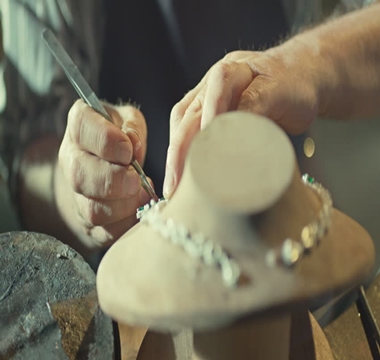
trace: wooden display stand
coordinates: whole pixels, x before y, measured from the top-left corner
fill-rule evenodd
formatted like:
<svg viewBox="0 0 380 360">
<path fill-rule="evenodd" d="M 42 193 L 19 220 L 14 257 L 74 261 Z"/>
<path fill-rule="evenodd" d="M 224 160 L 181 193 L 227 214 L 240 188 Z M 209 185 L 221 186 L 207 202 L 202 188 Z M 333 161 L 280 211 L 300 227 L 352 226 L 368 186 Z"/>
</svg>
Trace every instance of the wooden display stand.
<svg viewBox="0 0 380 360">
<path fill-rule="evenodd" d="M 100 304 L 104 311 L 120 323 L 149 327 L 153 331 L 186 335 L 161 336 L 160 352 L 171 351 L 161 358 L 185 360 L 275 359 L 280 360 L 311 358 L 310 344 L 314 345 L 314 358 L 329 360 L 332 356 L 324 336 L 313 321 L 306 321 L 308 308 L 325 302 L 362 281 L 370 272 L 374 258 L 374 248 L 370 236 L 359 224 L 336 209 L 332 210 L 329 229 L 316 245 L 312 246 L 292 267 L 279 262 L 268 263 L 269 255 L 281 249 L 289 238 L 301 244 L 301 233 L 306 226 L 317 221 L 326 205 L 322 197 L 302 182 L 291 143 L 283 131 L 270 120 L 249 113 L 233 112 L 219 116 L 195 138 L 188 155 L 183 176 L 178 189 L 152 222 L 138 224 L 115 244 L 104 257 L 98 270 L 97 285 Z M 169 240 L 165 225 L 183 224 L 193 234 L 201 233 L 214 244 L 220 246 L 238 265 L 241 271 L 237 287 L 229 287 L 224 283 L 220 268 L 206 264 Z M 298 349 L 295 344 L 302 343 L 294 332 L 311 334 L 305 341 L 310 346 Z M 143 344 L 138 360 L 144 359 L 144 352 L 148 351 Z M 146 342 L 154 341 L 154 337 L 147 336 Z M 153 357 L 159 360 L 159 353 Z"/>
</svg>

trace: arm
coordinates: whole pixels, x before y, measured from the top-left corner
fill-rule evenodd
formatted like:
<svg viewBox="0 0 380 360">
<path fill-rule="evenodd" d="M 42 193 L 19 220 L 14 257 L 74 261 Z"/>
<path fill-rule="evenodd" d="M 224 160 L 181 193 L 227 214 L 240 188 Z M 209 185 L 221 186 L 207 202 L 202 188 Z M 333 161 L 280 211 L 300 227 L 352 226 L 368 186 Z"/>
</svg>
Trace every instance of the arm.
<svg viewBox="0 0 380 360">
<path fill-rule="evenodd" d="M 250 51 L 236 51 L 228 54 L 208 71 L 200 83 L 185 96 L 172 110 L 170 121 L 170 137 L 164 186 L 164 195 L 169 198 L 175 190 L 181 178 L 186 155 L 192 140 L 196 133 L 206 126 L 218 114 L 233 110 L 249 111 L 263 115 L 275 121 L 290 134 L 299 134 L 305 131 L 317 116 L 326 116 L 349 119 L 355 117 L 380 114 L 380 48 L 378 40 L 380 36 L 380 2 L 329 21 L 310 30 L 306 30 L 277 46 L 262 52 Z"/>
<path fill-rule="evenodd" d="M 52 2 L 48 11 L 37 12 L 35 1 L 0 0 L 0 9 L 3 15 L 4 45 L 6 57 L 4 82 L 7 93 L 7 103 L 3 115 L 5 132 L 12 135 L 3 154 L 9 154 L 9 168 L 13 170 L 10 184 L 18 211 L 25 229 L 49 234 L 70 245 L 84 255 L 114 241 L 134 223 L 136 208 L 148 200 L 142 195 L 138 176 L 129 170 L 128 163 L 134 149 L 135 155 L 142 164 L 145 153 L 146 126 L 142 114 L 130 106 L 109 107 L 117 126 L 109 123 L 100 117 L 81 101 L 72 105 L 78 96 L 40 38 L 41 31 L 48 24 L 53 30 L 96 92 L 103 44 L 102 0 L 66 1 Z M 120 143 L 124 144 L 118 149 L 125 154 L 122 160 L 115 144 Z M 24 19 L 24 23 L 18 23 L 13 20 L 20 17 Z M 140 134 L 142 146 L 137 149 Z M 139 133 L 128 132 L 132 128 Z"/>
<path fill-rule="evenodd" d="M 315 76 L 325 75 L 325 81 L 320 84 L 320 107 L 317 115 L 331 117 L 337 119 L 347 119 L 371 116 L 380 114 L 380 20 L 380 1 L 372 5 L 332 20 L 313 29 L 303 32 L 282 45 L 284 49 L 291 51 L 300 44 L 301 51 L 309 51 L 312 56 L 321 59 L 321 65 L 326 69 L 314 68 Z"/>
</svg>

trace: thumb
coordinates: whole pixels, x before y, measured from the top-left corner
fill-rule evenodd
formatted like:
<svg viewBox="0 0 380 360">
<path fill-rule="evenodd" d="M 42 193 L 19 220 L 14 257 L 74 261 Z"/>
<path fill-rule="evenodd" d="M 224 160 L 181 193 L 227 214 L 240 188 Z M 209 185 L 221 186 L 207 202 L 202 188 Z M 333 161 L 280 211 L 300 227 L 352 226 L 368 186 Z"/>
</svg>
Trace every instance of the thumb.
<svg viewBox="0 0 380 360">
<path fill-rule="evenodd" d="M 116 108 L 121 118 L 121 122 L 119 125 L 122 131 L 128 136 L 132 143 L 133 149 L 133 157 L 142 165 L 145 159 L 146 152 L 147 146 L 147 128 L 145 119 L 141 111 L 135 107 L 130 105 L 126 105 L 122 106 L 119 106 Z"/>
</svg>

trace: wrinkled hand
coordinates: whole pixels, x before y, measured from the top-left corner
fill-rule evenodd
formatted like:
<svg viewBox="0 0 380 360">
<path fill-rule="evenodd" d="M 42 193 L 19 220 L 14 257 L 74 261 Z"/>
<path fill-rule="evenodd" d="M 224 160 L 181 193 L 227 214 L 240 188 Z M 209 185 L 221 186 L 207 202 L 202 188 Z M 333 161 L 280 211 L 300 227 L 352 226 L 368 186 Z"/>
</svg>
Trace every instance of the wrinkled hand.
<svg viewBox="0 0 380 360">
<path fill-rule="evenodd" d="M 315 57 L 300 44 L 290 46 L 286 44 L 263 52 L 243 51 L 238 51 L 230 53 L 212 67 L 197 86 L 193 89 L 178 103 L 173 107 L 170 119 L 170 143 L 168 151 L 164 189 L 164 197 L 169 197 L 175 190 L 182 175 L 186 155 L 192 140 L 197 132 L 203 129 L 217 115 L 224 112 L 235 110 L 249 111 L 263 115 L 275 121 L 290 134 L 299 134 L 306 130 L 319 111 L 319 80 L 316 73 Z"/>
<path fill-rule="evenodd" d="M 107 121 L 88 106 L 82 100 L 78 100 L 73 106 L 69 112 L 66 132 L 60 148 L 58 166 L 61 170 L 63 187 L 56 189 L 57 205 L 71 230 L 90 248 L 111 244 L 129 229 L 136 221 L 136 208 L 149 201 L 149 197 L 140 185 L 140 179 L 133 167 L 129 166 L 133 155 L 141 165 L 145 156 L 147 131 L 144 117 L 139 110 L 131 106 L 106 107 L 113 120 L 113 124 Z"/>
</svg>

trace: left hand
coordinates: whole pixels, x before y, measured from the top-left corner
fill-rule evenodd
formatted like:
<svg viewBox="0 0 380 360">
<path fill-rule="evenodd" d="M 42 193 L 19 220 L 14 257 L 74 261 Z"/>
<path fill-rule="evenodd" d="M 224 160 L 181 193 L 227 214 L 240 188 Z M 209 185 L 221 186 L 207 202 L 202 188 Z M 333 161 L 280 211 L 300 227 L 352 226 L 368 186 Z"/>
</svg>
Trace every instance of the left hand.
<svg viewBox="0 0 380 360">
<path fill-rule="evenodd" d="M 146 149 L 147 130 L 144 116 L 138 109 L 129 105 L 119 106 L 105 105 L 114 123 L 107 121 L 80 99 L 72 106 L 68 116 L 66 131 L 60 147 L 55 179 L 55 203 L 60 214 L 65 223 L 81 244 L 85 245 L 89 250 L 107 246 L 113 243 L 136 223 L 136 208 L 148 202 L 150 198 L 140 184 L 140 177 L 130 164 L 133 157 L 142 165 L 145 157 Z"/>
<path fill-rule="evenodd" d="M 292 41 L 263 52 L 245 51 L 238 51 L 230 53 L 212 67 L 197 86 L 193 89 L 178 103 L 173 107 L 170 119 L 170 142 L 168 151 L 164 189 L 164 197 L 170 197 L 176 189 L 182 175 L 185 160 L 190 144 L 196 133 L 209 124 L 216 115 L 229 111 L 238 110 L 253 112 L 267 117 L 275 121 L 287 132 L 291 134 L 299 134 L 305 131 L 317 115 L 323 105 L 321 99 L 321 93 L 323 88 L 323 82 L 327 80 L 324 64 L 319 64 L 319 59 L 314 56 L 308 46 L 298 42 Z"/>
</svg>

